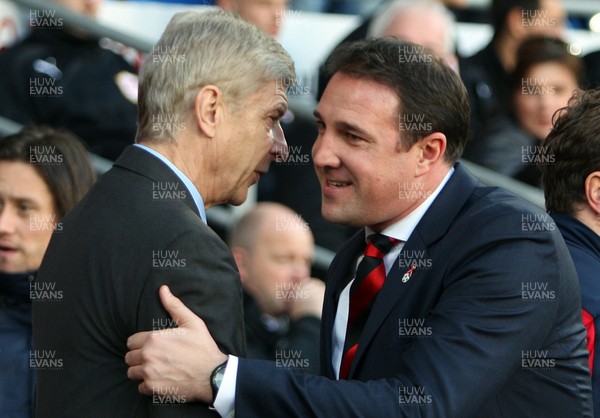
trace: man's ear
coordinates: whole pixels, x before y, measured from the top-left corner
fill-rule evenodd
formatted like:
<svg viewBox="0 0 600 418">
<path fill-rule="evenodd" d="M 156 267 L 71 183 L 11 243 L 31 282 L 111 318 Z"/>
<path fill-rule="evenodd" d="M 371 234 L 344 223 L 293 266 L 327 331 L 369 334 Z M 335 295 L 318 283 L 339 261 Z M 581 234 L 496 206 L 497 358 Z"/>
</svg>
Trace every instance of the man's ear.
<svg viewBox="0 0 600 418">
<path fill-rule="evenodd" d="M 201 88 L 196 95 L 194 102 L 194 120 L 197 125 L 199 130 L 204 133 L 207 137 L 211 138 L 215 136 L 217 131 L 218 125 L 222 116 L 223 106 L 222 93 L 219 88 L 213 85 L 208 85 Z"/>
<path fill-rule="evenodd" d="M 419 153 L 416 176 L 419 176 L 428 172 L 444 158 L 447 145 L 447 140 L 445 135 L 440 132 L 434 132 L 419 140 L 415 145 Z"/>
<path fill-rule="evenodd" d="M 585 184 L 585 191 L 586 199 L 588 203 L 594 212 L 600 216 L 600 171 L 596 171 L 589 174 L 586 179 Z"/>
</svg>

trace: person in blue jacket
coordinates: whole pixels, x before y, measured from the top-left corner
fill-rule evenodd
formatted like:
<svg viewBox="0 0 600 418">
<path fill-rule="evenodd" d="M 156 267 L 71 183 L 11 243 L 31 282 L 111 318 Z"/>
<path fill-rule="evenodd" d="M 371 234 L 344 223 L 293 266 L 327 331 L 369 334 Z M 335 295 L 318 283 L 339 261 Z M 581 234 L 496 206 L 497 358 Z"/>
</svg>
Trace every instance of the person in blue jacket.
<svg viewBox="0 0 600 418">
<path fill-rule="evenodd" d="M 34 279 L 52 234 L 61 232 L 60 220 L 83 196 L 96 179 L 86 148 L 80 140 L 71 134 L 46 127 L 27 127 L 17 134 L 0 139 L 0 417 L 29 418 L 33 416 L 32 407 L 36 361 L 32 361 L 32 331 L 31 300 L 46 292 L 35 288 Z"/>
<path fill-rule="evenodd" d="M 554 128 L 545 140 L 542 154 L 539 159 L 547 208 L 564 238 L 577 270 L 581 289 L 582 311 L 583 321 L 587 331 L 587 346 L 590 353 L 589 362 L 592 380 L 595 417 L 600 417 L 600 360 L 595 356 L 600 350 L 600 338 L 597 334 L 600 328 L 600 115 L 597 110 L 600 105 L 600 90 L 577 92 L 570 100 L 569 105 L 556 121 Z"/>
</svg>

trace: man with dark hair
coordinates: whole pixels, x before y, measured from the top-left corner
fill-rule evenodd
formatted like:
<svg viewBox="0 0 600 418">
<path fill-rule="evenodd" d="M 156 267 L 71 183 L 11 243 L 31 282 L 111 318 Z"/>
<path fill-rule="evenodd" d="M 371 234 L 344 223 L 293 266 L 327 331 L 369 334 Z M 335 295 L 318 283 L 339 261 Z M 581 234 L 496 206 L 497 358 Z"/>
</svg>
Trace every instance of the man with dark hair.
<svg viewBox="0 0 600 418">
<path fill-rule="evenodd" d="M 40 370 L 36 387 L 36 415 L 46 417 L 210 417 L 216 414 L 206 403 L 192 402 L 183 393 L 169 392 L 163 387 L 155 387 L 151 398 L 138 394 L 137 385 L 127 379 L 123 357 L 127 351 L 126 340 L 134 332 L 174 327 L 155 294 L 165 281 L 203 318 L 223 350 L 245 356 L 241 284 L 230 250 L 207 224 L 206 208 L 224 203 L 241 204 L 246 198 L 249 186 L 256 183 L 274 159 L 287 155 L 287 146 L 279 121 L 287 109 L 286 93 L 277 88 L 277 81 L 295 78 L 293 61 L 280 44 L 254 26 L 229 13 L 219 10 L 200 13 L 188 12 L 176 14 L 144 62 L 140 74 L 137 143 L 127 148 L 107 173 L 64 220 L 62 233 L 52 238 L 38 276 L 38 286 L 53 287 L 65 293 L 61 303 L 36 302 L 33 307 L 35 352 L 43 356 L 49 352 L 64 362 L 58 370 Z"/>
<path fill-rule="evenodd" d="M 516 65 L 518 48 L 523 40 L 532 35 L 541 35 L 561 37 L 564 29 L 565 13 L 561 5 L 561 0 L 493 0 L 490 11 L 492 24 L 494 31 L 493 38 L 487 46 L 476 54 L 461 61 L 460 73 L 469 94 L 471 105 L 471 127 L 464 157 L 469 159 L 476 150 L 471 150 L 471 143 L 478 139 L 496 117 L 507 117 L 510 104 L 510 75 Z"/>
<path fill-rule="evenodd" d="M 600 327 L 600 137 L 600 91 L 580 91 L 572 97 L 567 108 L 563 110 L 545 141 L 540 160 L 540 164 L 547 208 L 564 238 L 577 270 L 581 289 L 582 313 L 584 324 L 587 330 L 587 346 L 590 353 L 589 363 L 592 374 L 594 409 L 596 417 L 600 417 L 600 361 L 595 355 L 600 353 L 600 338 L 598 334 Z"/>
<path fill-rule="evenodd" d="M 591 417 L 591 392 L 575 270 L 561 237 L 542 210 L 502 190 L 483 186 L 458 162 L 468 130 L 469 109 L 467 94 L 458 74 L 418 45 L 391 39 L 371 39 L 338 47 L 328 64 L 332 77 L 314 114 L 320 129 L 312 153 L 323 196 L 322 213 L 327 220 L 363 228 L 337 254 L 328 273 L 321 329 L 321 376 L 301 375 L 278 369 L 274 363 L 248 360 L 222 354 L 202 322 L 163 286 L 159 294 L 171 316 L 185 324 L 177 337 L 142 332 L 129 338 L 126 359 L 131 379 L 143 380 L 139 387 L 144 394 L 161 385 L 179 388 L 192 398 L 213 401 L 221 416 L 252 417 L 462 417 Z"/>
<path fill-rule="evenodd" d="M 20 132 L 0 140 L 0 417 L 29 418 L 33 416 L 33 399 L 35 363 L 31 365 L 30 356 L 32 349 L 31 300 L 36 297 L 34 279 L 53 232 L 60 233 L 62 229 L 60 222 L 65 215 L 83 196 L 92 185 L 95 180 L 88 153 L 83 143 L 71 134 L 45 127 L 27 127 Z"/>
</svg>

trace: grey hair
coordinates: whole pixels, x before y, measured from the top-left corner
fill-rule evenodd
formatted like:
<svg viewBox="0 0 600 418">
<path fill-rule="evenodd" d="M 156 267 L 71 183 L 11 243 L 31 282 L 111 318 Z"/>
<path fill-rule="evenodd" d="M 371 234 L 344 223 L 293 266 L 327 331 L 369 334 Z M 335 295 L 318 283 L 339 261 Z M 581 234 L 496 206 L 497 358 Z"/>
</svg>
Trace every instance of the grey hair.
<svg viewBox="0 0 600 418">
<path fill-rule="evenodd" d="M 214 10 L 201 13 L 185 12 L 174 15 L 158 42 L 146 57 L 139 76 L 138 112 L 136 141 L 145 140 L 176 139 L 179 128 L 192 114 L 194 100 L 199 90 L 206 85 L 216 85 L 222 92 L 229 109 L 234 112 L 241 108 L 248 96 L 264 87 L 266 83 L 283 79 L 295 79 L 294 63 L 289 55 L 277 41 L 234 14 L 220 10 Z M 160 129 L 153 129 L 159 124 Z"/>
<path fill-rule="evenodd" d="M 438 0 L 395 0 L 384 4 L 376 13 L 368 28 L 368 36 L 377 37 L 381 37 L 389 27 L 398 14 L 411 10 L 425 10 L 436 14 L 443 20 L 445 27 L 446 39 L 444 47 L 447 54 L 454 54 L 455 44 L 454 38 L 456 31 L 456 23 L 454 15 Z"/>
</svg>

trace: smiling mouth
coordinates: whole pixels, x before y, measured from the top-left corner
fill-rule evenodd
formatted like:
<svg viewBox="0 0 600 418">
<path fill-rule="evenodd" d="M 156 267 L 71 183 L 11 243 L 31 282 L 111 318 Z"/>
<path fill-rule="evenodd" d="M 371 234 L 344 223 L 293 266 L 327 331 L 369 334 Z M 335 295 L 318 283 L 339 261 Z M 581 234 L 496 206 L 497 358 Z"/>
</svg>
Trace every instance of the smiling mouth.
<svg viewBox="0 0 600 418">
<path fill-rule="evenodd" d="M 17 248 L 5 245 L 0 245 L 0 253 L 5 254 L 9 254 L 14 253 L 18 251 Z"/>
<path fill-rule="evenodd" d="M 352 184 L 351 182 L 347 182 L 337 181 L 328 180 L 327 183 L 328 186 L 335 188 L 341 188 L 346 187 Z"/>
</svg>

